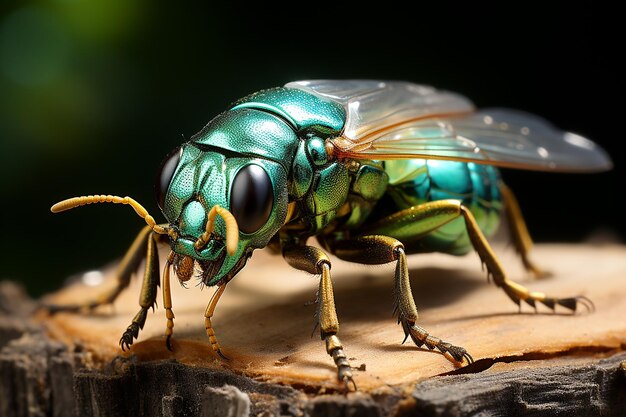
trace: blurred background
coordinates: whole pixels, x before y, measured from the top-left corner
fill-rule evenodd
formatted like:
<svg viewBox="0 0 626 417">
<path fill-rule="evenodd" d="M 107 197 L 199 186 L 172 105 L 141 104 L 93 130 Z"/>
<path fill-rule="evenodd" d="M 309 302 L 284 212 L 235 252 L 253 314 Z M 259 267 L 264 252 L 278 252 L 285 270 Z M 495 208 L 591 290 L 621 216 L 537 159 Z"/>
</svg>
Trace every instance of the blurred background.
<svg viewBox="0 0 626 417">
<path fill-rule="evenodd" d="M 526 10 L 507 3 L 506 10 L 457 9 L 447 5 L 439 10 L 383 8 L 361 18 L 332 6 L 308 3 L 309 13 L 299 12 L 288 19 L 238 4 L 215 7 L 203 2 L 182 7 L 163 7 L 147 0 L 52 0 L 44 1 L 3 1 L 0 10 L 0 169 L 2 235 L 0 278 L 22 281 L 33 296 L 57 288 L 68 275 L 98 267 L 122 256 L 143 223 L 128 207 L 98 206 L 52 216 L 48 208 L 56 201 L 72 196 L 90 194 L 130 195 L 142 203 L 158 220 L 162 220 L 153 193 L 154 175 L 162 159 L 173 148 L 194 134 L 231 102 L 251 92 L 283 84 L 291 80 L 317 78 L 364 78 L 409 80 L 463 93 L 480 106 L 506 106 L 539 114 L 563 128 L 594 139 L 612 155 L 616 166 L 612 172 L 590 175 L 571 175 L 505 170 L 504 177 L 516 192 L 536 241 L 579 242 L 600 234 L 623 242 L 626 232 L 624 217 L 624 110 L 623 25 L 616 13 L 599 6 L 555 7 L 551 10 Z"/>
</svg>

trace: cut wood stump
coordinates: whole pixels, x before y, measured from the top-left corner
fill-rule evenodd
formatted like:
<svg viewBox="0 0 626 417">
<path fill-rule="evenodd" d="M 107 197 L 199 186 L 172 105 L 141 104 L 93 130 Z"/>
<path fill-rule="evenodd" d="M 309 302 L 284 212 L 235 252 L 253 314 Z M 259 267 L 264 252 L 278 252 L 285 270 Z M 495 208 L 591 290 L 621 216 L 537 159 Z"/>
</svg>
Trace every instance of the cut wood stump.
<svg viewBox="0 0 626 417">
<path fill-rule="evenodd" d="M 72 415 L 83 416 L 227 416 L 260 415 L 267 416 L 500 415 L 626 416 L 626 247 L 617 245 L 539 245 L 533 252 L 533 260 L 553 273 L 550 279 L 533 280 L 522 269 L 512 250 L 501 256 L 510 277 L 532 289 L 556 296 L 584 295 L 595 302 L 596 312 L 580 311 L 574 315 L 557 307 L 556 314 L 547 308 L 523 306 L 521 313 L 501 290 L 488 283 L 476 255 L 458 258 L 435 254 L 411 256 L 409 260 L 412 287 L 420 315 L 419 324 L 441 338 L 466 348 L 477 362 L 458 368 L 439 354 L 420 349 L 409 343 L 401 344 L 404 334 L 392 316 L 392 289 L 393 265 L 374 267 L 351 264 L 331 259 L 341 338 L 353 366 L 359 392 L 344 394 L 336 378 L 336 371 L 317 330 L 312 335 L 318 279 L 289 268 L 280 258 L 259 250 L 240 274 L 227 286 L 212 321 L 227 360 L 216 357 L 206 339 L 203 314 L 213 289 L 172 285 L 175 318 L 173 353 L 165 349 L 165 316 L 162 308 L 151 315 L 130 352 L 122 353 L 117 342 L 138 309 L 139 278 L 110 306 L 104 306 L 89 314 L 33 314 L 33 303 L 7 282 L 0 289 L 0 416 Z M 113 267 L 80 276 L 65 288 L 45 299 L 60 304 L 90 300 L 113 282 Z M 102 286 L 91 286 L 102 278 Z"/>
</svg>

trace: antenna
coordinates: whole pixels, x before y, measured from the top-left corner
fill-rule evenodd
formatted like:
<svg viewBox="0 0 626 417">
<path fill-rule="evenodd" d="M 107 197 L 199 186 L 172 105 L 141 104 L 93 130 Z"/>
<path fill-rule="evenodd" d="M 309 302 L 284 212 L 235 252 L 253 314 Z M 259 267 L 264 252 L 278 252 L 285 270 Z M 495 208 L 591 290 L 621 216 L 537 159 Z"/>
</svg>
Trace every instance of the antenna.
<svg viewBox="0 0 626 417">
<path fill-rule="evenodd" d="M 122 198 L 122 197 L 110 195 L 91 195 L 87 196 L 75 197 L 58 202 L 51 207 L 51 212 L 56 213 L 72 209 L 81 206 L 91 204 L 106 203 L 130 205 L 140 217 L 146 221 L 146 222 L 155 233 L 162 234 L 170 234 L 171 229 L 157 225 L 155 220 L 147 211 L 144 207 L 135 200 L 127 196 Z"/>
</svg>

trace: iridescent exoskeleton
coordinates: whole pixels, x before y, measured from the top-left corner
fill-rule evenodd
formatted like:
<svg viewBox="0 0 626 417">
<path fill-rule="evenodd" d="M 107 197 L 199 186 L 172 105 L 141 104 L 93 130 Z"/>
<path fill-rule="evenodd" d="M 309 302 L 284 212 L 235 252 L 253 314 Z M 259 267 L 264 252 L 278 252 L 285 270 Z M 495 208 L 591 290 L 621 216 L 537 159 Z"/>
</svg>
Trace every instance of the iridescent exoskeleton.
<svg viewBox="0 0 626 417">
<path fill-rule="evenodd" d="M 159 276 L 157 242 L 168 242 L 171 249 L 163 272 L 163 298 L 167 316 L 166 341 L 169 349 L 174 322 L 170 289 L 170 268 L 182 283 L 190 279 L 196 270 L 204 284 L 218 287 L 205 312 L 206 330 L 214 351 L 222 355 L 210 320 L 227 283 L 244 267 L 253 250 L 268 246 L 281 254 L 292 267 L 321 276 L 317 303 L 319 326 L 329 354 L 336 364 L 339 380 L 354 385 L 351 369 L 339 337 L 327 251 L 347 261 L 369 264 L 396 263 L 394 289 L 397 318 L 405 333 L 416 345 L 438 350 L 453 362 L 473 361 L 465 349 L 439 339 L 417 324 L 418 314 L 411 292 L 406 254 L 438 251 L 459 256 L 475 249 L 493 281 L 518 305 L 523 301 L 534 307 L 537 301 L 553 309 L 557 304 L 575 311 L 578 305 L 593 306 L 584 296 L 557 298 L 530 291 L 508 278 L 486 239 L 495 231 L 503 214 L 508 218 L 514 244 L 526 269 L 539 276 L 545 273 L 528 258 L 532 243 L 512 192 L 501 181 L 497 166 L 548 171 L 599 171 L 611 168 L 610 159 L 596 144 L 578 135 L 561 131 L 536 116 L 506 109 L 475 110 L 471 102 L 460 95 L 406 82 L 320 80 L 294 82 L 278 88 L 261 91 L 239 100 L 166 158 L 159 173 L 156 197 L 167 222 L 160 225 L 134 199 L 103 195 L 72 198 L 52 207 L 55 212 L 86 204 L 106 202 L 129 204 L 148 222 L 119 266 L 117 287 L 86 305 L 50 307 L 54 310 L 76 310 L 112 302 L 130 281 L 131 275 L 145 256 L 146 267 L 139 311 L 119 342 L 124 349 L 131 346 L 145 322 L 148 309 L 155 303 Z M 322 248 L 307 245 L 314 235 Z"/>
</svg>

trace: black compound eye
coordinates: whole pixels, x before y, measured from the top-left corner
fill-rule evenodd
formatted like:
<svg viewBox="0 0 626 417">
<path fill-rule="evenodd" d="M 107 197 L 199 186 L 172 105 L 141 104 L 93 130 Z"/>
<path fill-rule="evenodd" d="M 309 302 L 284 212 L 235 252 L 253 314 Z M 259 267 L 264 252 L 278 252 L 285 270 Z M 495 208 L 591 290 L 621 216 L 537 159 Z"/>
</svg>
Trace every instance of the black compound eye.
<svg viewBox="0 0 626 417">
<path fill-rule="evenodd" d="M 182 147 L 178 147 L 171 151 L 163 161 L 157 173 L 155 188 L 156 196 L 158 204 L 161 210 L 164 210 L 166 194 L 182 155 Z"/>
<path fill-rule="evenodd" d="M 240 230 L 245 233 L 252 233 L 258 230 L 266 223 L 270 216 L 273 205 L 273 192 L 271 180 L 264 169 L 258 165 L 251 164 L 246 166 L 238 171 L 233 182 L 231 190 L 231 211 L 237 222 Z"/>
</svg>

